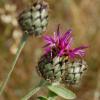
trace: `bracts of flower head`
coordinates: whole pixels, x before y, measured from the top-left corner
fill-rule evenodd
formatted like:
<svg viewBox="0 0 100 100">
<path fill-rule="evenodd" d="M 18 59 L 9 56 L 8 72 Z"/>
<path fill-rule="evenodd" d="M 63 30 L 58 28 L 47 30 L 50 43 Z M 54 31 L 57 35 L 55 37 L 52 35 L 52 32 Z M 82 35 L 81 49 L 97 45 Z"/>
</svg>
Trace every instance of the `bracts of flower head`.
<svg viewBox="0 0 100 100">
<path fill-rule="evenodd" d="M 48 22 L 48 4 L 45 2 L 41 0 L 37 0 L 37 2 L 36 2 L 29 8 L 23 11 L 19 16 L 18 21 L 20 26 L 23 31 L 28 33 L 29 35 L 33 35 L 34 34 L 36 36 L 41 35 L 46 29 Z"/>
<path fill-rule="evenodd" d="M 61 76 L 63 76 L 63 75 L 65 72 L 64 73 L 65 69 L 65 64 L 62 64 L 62 58 L 55 55 L 57 54 L 53 51 L 53 54 L 51 58 L 51 52 L 48 52 L 48 54 L 44 54 L 40 59 L 38 63 L 37 70 L 40 76 L 41 76 L 46 80 L 51 83 L 60 83 L 62 79 L 61 80 Z"/>
<path fill-rule="evenodd" d="M 72 33 L 71 35 L 72 30 L 70 28 L 65 34 L 61 34 L 59 30 L 59 25 L 57 31 L 58 32 L 54 32 L 54 36 L 53 37 L 51 36 L 44 36 L 45 42 L 46 40 L 46 45 L 44 47 L 46 52 L 47 53 L 43 55 L 40 60 L 38 64 L 38 70 L 41 74 L 46 80 L 51 80 L 52 82 L 52 79 L 49 77 L 53 76 L 53 80 L 57 80 L 56 79 L 56 74 L 55 70 L 57 70 L 57 73 L 60 72 L 58 80 L 59 80 L 65 83 L 66 84 L 74 84 L 78 82 L 79 82 L 80 79 L 82 75 L 87 68 L 87 64 L 86 63 L 83 59 L 83 57 L 85 54 L 85 50 L 87 47 L 88 46 L 83 46 L 76 48 L 72 48 L 72 44 L 73 40 Z M 52 72 L 51 73 L 48 74 L 48 72 Z M 46 58 L 45 56 L 46 54 Z M 59 65 L 59 69 L 58 67 Z M 52 71 L 51 70 L 52 68 Z"/>
<path fill-rule="evenodd" d="M 74 85 L 80 82 L 81 79 L 84 74 L 84 73 L 87 69 L 87 65 L 85 61 L 82 59 L 76 59 L 72 61 L 70 60 L 69 59 L 67 63 L 66 61 L 66 66 L 65 70 L 66 70 L 62 78 L 62 82 L 68 84 Z"/>
</svg>

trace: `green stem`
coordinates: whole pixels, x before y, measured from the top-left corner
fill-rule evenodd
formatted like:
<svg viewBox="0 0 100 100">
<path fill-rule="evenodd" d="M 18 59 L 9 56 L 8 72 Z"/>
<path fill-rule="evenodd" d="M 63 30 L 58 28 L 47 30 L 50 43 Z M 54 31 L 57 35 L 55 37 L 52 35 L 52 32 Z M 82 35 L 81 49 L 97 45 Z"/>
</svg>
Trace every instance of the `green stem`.
<svg viewBox="0 0 100 100">
<path fill-rule="evenodd" d="M 7 76 L 3 83 L 2 84 L 0 88 L 0 95 L 1 95 L 5 88 L 8 82 L 13 71 L 17 61 L 22 50 L 25 44 L 28 37 L 28 33 L 25 33 L 22 38 L 20 43 L 16 54 L 13 62 L 11 66 L 11 67 L 10 71 L 9 71 Z"/>
<path fill-rule="evenodd" d="M 24 96 L 21 100 L 27 100 L 33 95 L 40 90 L 43 86 L 47 84 L 47 82 L 43 80 L 41 80 L 39 84 L 31 90 L 28 94 Z"/>
</svg>

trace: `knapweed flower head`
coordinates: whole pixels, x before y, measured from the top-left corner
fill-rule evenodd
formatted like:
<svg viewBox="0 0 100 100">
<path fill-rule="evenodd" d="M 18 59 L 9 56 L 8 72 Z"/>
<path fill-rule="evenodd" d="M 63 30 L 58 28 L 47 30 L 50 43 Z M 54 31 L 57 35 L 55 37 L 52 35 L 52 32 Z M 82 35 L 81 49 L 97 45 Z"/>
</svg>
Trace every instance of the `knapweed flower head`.
<svg viewBox="0 0 100 100">
<path fill-rule="evenodd" d="M 72 31 L 70 28 L 65 34 L 61 34 L 59 30 L 59 25 L 57 31 L 58 32 L 54 32 L 54 36 L 53 37 L 49 36 L 48 35 L 44 36 L 44 38 L 47 44 L 44 46 L 47 53 L 48 52 L 54 50 L 56 50 L 57 54 L 57 55 L 61 57 L 62 56 L 67 56 L 72 59 L 76 57 L 83 57 L 85 54 L 85 48 L 86 50 L 87 46 L 81 46 L 77 48 L 72 48 L 73 37 L 72 36 Z"/>
<path fill-rule="evenodd" d="M 41 76 L 46 80 L 50 82 L 57 82 L 67 84 L 65 83 L 70 84 L 76 84 L 80 79 L 82 75 L 83 77 L 83 74 L 87 68 L 87 64 L 86 63 L 83 59 L 83 57 L 85 54 L 85 48 L 86 50 L 87 46 L 81 46 L 77 48 L 72 48 L 72 44 L 73 40 L 72 33 L 71 35 L 72 30 L 70 28 L 65 34 L 61 34 L 59 30 L 59 25 L 58 28 L 56 32 L 54 32 L 54 36 L 53 37 L 51 36 L 47 36 L 49 35 L 44 36 L 45 42 L 46 40 L 46 45 L 44 47 L 46 51 L 45 55 L 44 53 L 43 55 L 40 59 L 38 63 L 37 69 Z"/>
</svg>

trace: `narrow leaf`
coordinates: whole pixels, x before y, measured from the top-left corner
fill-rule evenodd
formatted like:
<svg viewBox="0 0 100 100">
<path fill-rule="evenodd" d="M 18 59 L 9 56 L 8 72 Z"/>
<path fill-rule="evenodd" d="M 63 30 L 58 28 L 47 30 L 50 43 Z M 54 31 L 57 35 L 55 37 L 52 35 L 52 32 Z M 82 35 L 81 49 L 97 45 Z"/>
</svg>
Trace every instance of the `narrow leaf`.
<svg viewBox="0 0 100 100">
<path fill-rule="evenodd" d="M 49 91 L 47 98 L 48 96 L 48 100 L 56 100 L 57 94 L 51 91 Z"/>
<path fill-rule="evenodd" d="M 59 86 L 49 85 L 48 88 L 49 90 L 55 93 L 59 96 L 63 97 L 65 99 L 75 99 L 76 97 L 76 96 L 73 92 L 66 88 Z"/>
<path fill-rule="evenodd" d="M 41 100 L 48 100 L 48 98 L 44 96 L 39 96 L 38 99 Z"/>
</svg>

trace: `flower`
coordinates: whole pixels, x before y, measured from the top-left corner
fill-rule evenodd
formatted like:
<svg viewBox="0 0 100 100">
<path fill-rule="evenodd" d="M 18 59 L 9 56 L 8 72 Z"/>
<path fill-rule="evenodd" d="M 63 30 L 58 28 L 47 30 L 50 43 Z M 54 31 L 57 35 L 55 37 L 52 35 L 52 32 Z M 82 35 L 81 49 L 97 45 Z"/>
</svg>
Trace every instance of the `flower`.
<svg viewBox="0 0 100 100">
<path fill-rule="evenodd" d="M 72 59 L 74 59 L 76 57 L 83 57 L 85 54 L 85 49 L 89 46 L 81 46 L 77 48 L 72 48 L 72 45 L 71 47 L 73 40 L 73 38 L 71 32 L 72 34 L 72 30 L 70 29 L 64 34 L 62 35 L 59 30 L 59 25 L 57 31 L 58 32 L 54 32 L 54 36 L 53 37 L 51 36 L 47 36 L 49 35 L 44 36 L 44 40 L 46 41 L 46 45 L 44 47 L 46 51 L 47 54 L 49 51 L 56 50 L 58 56 L 67 56 Z"/>
<path fill-rule="evenodd" d="M 77 48 L 72 48 L 73 38 L 71 32 L 72 34 L 72 30 L 70 28 L 65 34 L 61 34 L 61 32 L 59 30 L 60 26 L 59 28 L 59 25 L 56 32 L 54 32 L 54 36 L 47 36 L 49 35 L 44 36 L 44 41 L 45 39 L 46 43 L 44 46 L 46 52 L 47 53 L 43 54 L 38 63 L 37 70 L 44 79 L 48 81 L 53 83 L 56 82 L 60 83 L 69 84 L 73 85 L 78 83 L 84 74 L 87 68 L 87 64 L 86 63 L 83 59 L 82 57 L 85 55 L 85 48 L 86 50 L 87 46 L 81 46 Z M 79 58 L 76 58 L 77 57 Z M 77 59 L 74 59 L 75 58 Z"/>
</svg>

